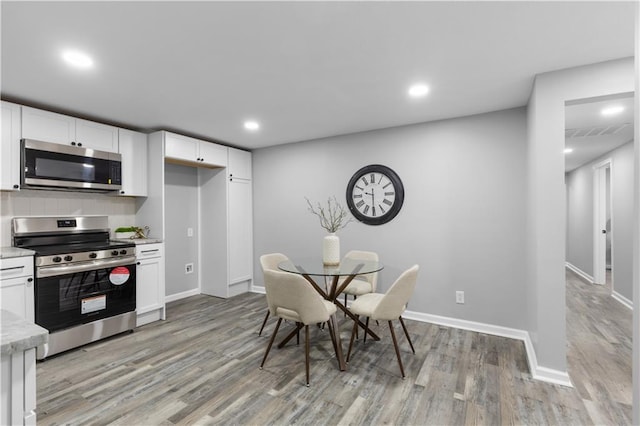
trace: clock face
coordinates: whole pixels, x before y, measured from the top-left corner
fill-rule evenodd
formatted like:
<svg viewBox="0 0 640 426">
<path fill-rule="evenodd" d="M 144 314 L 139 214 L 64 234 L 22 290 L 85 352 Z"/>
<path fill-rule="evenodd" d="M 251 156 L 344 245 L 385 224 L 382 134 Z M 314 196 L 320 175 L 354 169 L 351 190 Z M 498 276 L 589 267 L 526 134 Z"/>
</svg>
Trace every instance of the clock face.
<svg viewBox="0 0 640 426">
<path fill-rule="evenodd" d="M 388 222 L 396 216 L 402 207 L 404 196 L 404 188 L 398 175 L 391 169 L 382 165 L 370 165 L 362 168 L 355 173 L 349 181 L 346 192 L 347 204 L 352 214 L 361 222 L 372 225 L 378 225 Z"/>
</svg>

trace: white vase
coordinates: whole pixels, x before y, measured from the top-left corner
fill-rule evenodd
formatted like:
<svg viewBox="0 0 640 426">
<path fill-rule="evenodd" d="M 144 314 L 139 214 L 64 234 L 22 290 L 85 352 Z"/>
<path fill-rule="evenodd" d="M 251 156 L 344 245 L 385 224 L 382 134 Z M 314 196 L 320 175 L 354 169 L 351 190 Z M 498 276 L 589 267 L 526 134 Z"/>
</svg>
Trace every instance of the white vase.
<svg viewBox="0 0 640 426">
<path fill-rule="evenodd" d="M 338 265 L 340 262 L 340 242 L 339 237 L 334 234 L 336 233 L 332 233 L 324 237 L 323 242 L 323 263 L 326 265 Z"/>
</svg>

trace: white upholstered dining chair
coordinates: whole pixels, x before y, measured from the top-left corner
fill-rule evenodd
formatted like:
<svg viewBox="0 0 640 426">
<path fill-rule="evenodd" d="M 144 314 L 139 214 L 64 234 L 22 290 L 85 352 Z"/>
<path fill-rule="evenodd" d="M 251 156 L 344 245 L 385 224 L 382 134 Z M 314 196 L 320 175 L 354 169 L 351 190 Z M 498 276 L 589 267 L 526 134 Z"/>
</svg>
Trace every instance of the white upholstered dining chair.
<svg viewBox="0 0 640 426">
<path fill-rule="evenodd" d="M 408 332 L 401 315 L 405 311 L 407 304 L 413 293 L 416 285 L 417 275 L 419 269 L 419 265 L 415 265 L 403 272 L 385 294 L 375 293 L 365 294 L 354 301 L 350 307 L 351 312 L 358 316 L 363 316 L 367 317 L 367 326 L 369 318 L 388 322 L 391 336 L 393 341 L 400 370 L 403 379 L 405 378 L 405 374 L 393 326 L 392 321 L 397 319 L 401 324 L 412 351 L 415 355 L 415 351 Z M 347 362 L 349 361 L 356 331 L 358 326 L 357 322 L 354 322 L 347 357 Z"/>
<path fill-rule="evenodd" d="M 265 270 L 278 270 L 278 264 L 289 259 L 287 256 L 281 253 L 271 253 L 260 256 L 260 263 L 264 274 Z M 268 308 L 266 313 L 259 332 L 259 336 L 260 336 L 270 315 L 270 312 Z"/>
<path fill-rule="evenodd" d="M 327 322 L 334 347 L 336 343 L 334 331 L 329 319 L 336 311 L 336 306 L 331 302 L 326 300 L 300 275 L 274 270 L 264 270 L 267 301 L 271 314 L 279 318 L 272 336 L 269 342 L 260 367 L 262 370 L 283 319 L 293 321 L 297 324 L 303 324 L 305 329 L 305 355 L 306 385 L 309 386 L 309 325 Z"/>
<path fill-rule="evenodd" d="M 378 272 L 368 274 L 360 275 L 353 279 L 343 291 L 344 297 L 344 304 L 347 305 L 347 295 L 353 295 L 355 300 L 359 296 L 366 294 L 375 292 L 377 285 Z M 378 253 L 367 251 L 351 250 L 345 255 L 345 259 L 350 259 L 374 261 L 379 261 Z M 343 278 L 340 282 L 345 280 Z"/>
</svg>

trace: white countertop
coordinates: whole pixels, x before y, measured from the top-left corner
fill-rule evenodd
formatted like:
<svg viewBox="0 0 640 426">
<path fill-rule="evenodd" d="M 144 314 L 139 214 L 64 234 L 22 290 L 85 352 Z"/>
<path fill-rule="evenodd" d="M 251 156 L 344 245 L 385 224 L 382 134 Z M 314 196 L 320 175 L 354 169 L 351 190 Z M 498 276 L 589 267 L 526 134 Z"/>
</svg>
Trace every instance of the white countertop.
<svg viewBox="0 0 640 426">
<path fill-rule="evenodd" d="M 136 244 L 137 245 L 144 244 L 148 244 L 161 243 L 164 241 L 161 239 L 150 238 L 146 238 L 142 239 L 138 238 L 136 239 L 113 239 L 110 241 L 123 242 L 132 242 Z"/>
<path fill-rule="evenodd" d="M 33 256 L 35 253 L 35 251 L 28 249 L 13 247 L 0 247 L 0 259 L 6 259 L 20 257 L 29 256 Z"/>
<path fill-rule="evenodd" d="M 48 332 L 47 330 L 12 313 L 5 310 L 0 310 L 0 354 L 11 354 L 21 352 L 42 345 L 48 341 Z"/>
</svg>

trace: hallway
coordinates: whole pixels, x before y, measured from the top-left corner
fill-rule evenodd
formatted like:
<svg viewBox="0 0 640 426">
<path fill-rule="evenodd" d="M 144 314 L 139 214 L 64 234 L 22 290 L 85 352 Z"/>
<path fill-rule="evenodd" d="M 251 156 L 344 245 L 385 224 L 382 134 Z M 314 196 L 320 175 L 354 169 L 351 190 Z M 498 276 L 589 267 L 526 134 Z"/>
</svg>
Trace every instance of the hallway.
<svg viewBox="0 0 640 426">
<path fill-rule="evenodd" d="M 567 355 L 568 369 L 571 380 L 595 424 L 631 424 L 632 388 L 631 354 L 632 350 L 632 311 L 612 298 L 608 286 L 601 286 L 585 283 L 573 272 L 566 268 L 567 341 L 568 347 Z"/>
</svg>

